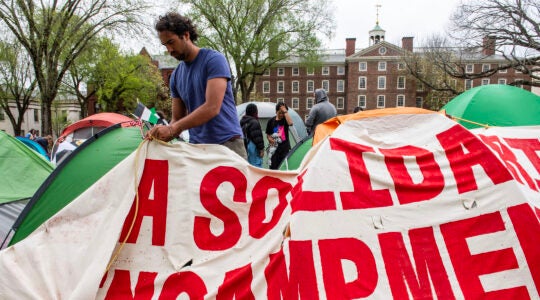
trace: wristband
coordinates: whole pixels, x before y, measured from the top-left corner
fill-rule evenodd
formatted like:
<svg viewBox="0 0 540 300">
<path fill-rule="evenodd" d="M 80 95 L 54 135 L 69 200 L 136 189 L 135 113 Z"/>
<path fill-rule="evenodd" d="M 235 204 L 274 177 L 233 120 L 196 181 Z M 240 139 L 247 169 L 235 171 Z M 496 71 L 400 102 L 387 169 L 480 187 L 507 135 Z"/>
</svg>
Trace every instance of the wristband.
<svg viewBox="0 0 540 300">
<path fill-rule="evenodd" d="M 173 138 L 174 137 L 173 130 L 171 125 L 167 125 L 168 129 L 169 127 L 170 137 Z"/>
</svg>

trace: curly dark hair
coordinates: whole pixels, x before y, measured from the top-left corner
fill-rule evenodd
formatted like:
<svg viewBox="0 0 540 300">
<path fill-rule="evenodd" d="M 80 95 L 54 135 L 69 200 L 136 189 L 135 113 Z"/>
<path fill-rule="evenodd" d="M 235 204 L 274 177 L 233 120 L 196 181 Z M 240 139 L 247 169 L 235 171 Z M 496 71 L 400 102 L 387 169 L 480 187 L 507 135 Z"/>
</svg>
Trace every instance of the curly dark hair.
<svg viewBox="0 0 540 300">
<path fill-rule="evenodd" d="M 196 27 L 189 18 L 186 17 L 174 12 L 170 12 L 163 16 L 159 16 L 158 20 L 155 25 L 155 29 L 159 32 L 165 31 L 169 31 L 174 33 L 179 36 L 181 36 L 187 31 L 189 32 L 191 41 L 196 42 L 198 35 Z"/>
</svg>

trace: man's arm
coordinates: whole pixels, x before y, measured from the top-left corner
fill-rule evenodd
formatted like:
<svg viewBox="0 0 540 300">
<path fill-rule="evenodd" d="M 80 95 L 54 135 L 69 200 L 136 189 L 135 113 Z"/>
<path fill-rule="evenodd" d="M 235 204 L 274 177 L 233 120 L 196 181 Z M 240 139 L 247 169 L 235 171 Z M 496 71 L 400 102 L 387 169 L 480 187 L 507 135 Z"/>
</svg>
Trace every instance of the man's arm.
<svg viewBox="0 0 540 300">
<path fill-rule="evenodd" d="M 202 105 L 192 112 L 188 114 L 185 106 L 182 100 L 178 98 L 174 98 L 172 107 L 173 115 L 170 126 L 157 126 L 150 130 L 148 136 L 154 137 L 164 141 L 169 141 L 184 130 L 199 126 L 207 122 L 219 114 L 227 86 L 227 78 L 214 78 L 209 80 L 208 79 L 205 97 L 205 101 Z M 174 101 L 176 99 L 179 101 Z"/>
</svg>

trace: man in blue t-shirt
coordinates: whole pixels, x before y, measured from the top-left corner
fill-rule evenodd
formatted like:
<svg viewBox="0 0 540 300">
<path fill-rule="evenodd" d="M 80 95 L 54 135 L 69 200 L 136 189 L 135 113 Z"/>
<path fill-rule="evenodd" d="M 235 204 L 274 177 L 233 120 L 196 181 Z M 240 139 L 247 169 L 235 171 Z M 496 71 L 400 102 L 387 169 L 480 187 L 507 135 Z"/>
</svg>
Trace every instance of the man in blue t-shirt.
<svg viewBox="0 0 540 300">
<path fill-rule="evenodd" d="M 220 144 L 229 148 L 247 160 L 242 133 L 232 92 L 230 68 L 223 54 L 210 49 L 200 48 L 193 43 L 199 38 L 195 27 L 189 19 L 176 13 L 168 13 L 164 16 L 160 16 L 155 26 L 161 43 L 166 47 L 170 55 L 181 61 L 170 77 L 170 86 L 172 101 L 172 119 L 169 126 L 157 125 L 146 134 L 148 139 L 156 138 L 165 141 L 169 141 L 180 134 L 184 130 L 189 129 L 189 142 L 197 144 Z"/>
</svg>

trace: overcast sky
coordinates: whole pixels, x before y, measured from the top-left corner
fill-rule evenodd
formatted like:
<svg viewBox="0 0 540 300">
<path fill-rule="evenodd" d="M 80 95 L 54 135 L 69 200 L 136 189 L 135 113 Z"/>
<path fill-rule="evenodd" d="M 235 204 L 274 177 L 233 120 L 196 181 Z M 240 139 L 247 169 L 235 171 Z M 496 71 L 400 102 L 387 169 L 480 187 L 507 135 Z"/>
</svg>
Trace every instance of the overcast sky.
<svg viewBox="0 0 540 300">
<path fill-rule="evenodd" d="M 336 25 L 335 37 L 331 40 L 326 42 L 327 48 L 334 49 L 345 49 L 345 39 L 351 37 L 356 39 L 356 48 L 363 48 L 368 46 L 369 31 L 374 28 L 376 21 L 376 4 L 380 4 L 379 13 L 379 26 L 386 31 L 386 41 L 401 46 L 401 38 L 405 36 L 413 36 L 415 46 L 426 39 L 432 34 L 443 32 L 449 22 L 449 18 L 459 4 L 461 0 L 446 0 L 442 1 L 426 0 L 334 0 Z"/>
<path fill-rule="evenodd" d="M 356 39 L 356 48 L 364 48 L 368 46 L 369 31 L 375 27 L 377 13 L 376 4 L 380 4 L 379 13 L 379 24 L 386 32 L 386 41 L 400 46 L 402 36 L 414 36 L 414 46 L 419 45 L 433 34 L 443 32 L 449 22 L 449 18 L 461 1 L 453 0 L 436 1 L 432 0 L 333 0 L 336 28 L 334 36 L 331 40 L 323 40 L 326 49 L 345 49 L 345 39 L 351 37 Z M 132 41 L 128 47 L 137 52 L 145 45 L 151 53 L 166 51 L 160 45 L 156 35 L 152 35 L 142 40 Z M 155 16 L 170 10 L 177 10 L 181 13 L 186 13 L 180 9 L 174 9 L 178 5 L 173 1 L 153 0 L 155 12 L 151 24 L 155 21 Z"/>
</svg>

